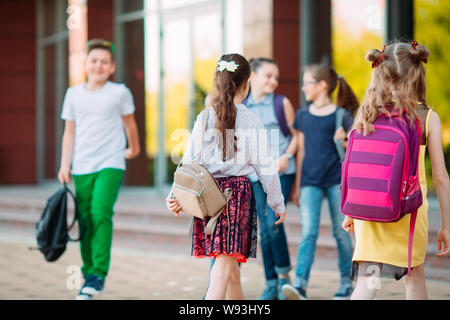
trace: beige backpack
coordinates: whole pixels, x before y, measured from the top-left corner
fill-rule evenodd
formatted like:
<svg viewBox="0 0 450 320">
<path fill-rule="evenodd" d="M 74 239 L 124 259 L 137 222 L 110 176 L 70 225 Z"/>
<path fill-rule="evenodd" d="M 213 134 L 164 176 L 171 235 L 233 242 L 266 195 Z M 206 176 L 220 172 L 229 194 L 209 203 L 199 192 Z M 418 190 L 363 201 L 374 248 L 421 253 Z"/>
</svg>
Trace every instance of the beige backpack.
<svg viewBox="0 0 450 320">
<path fill-rule="evenodd" d="M 205 233 L 210 234 L 214 232 L 218 218 L 226 206 L 227 217 L 229 220 L 228 213 L 228 202 L 232 194 L 232 188 L 227 188 L 223 193 L 216 180 L 206 168 L 199 164 L 184 164 L 180 162 L 174 174 L 174 182 L 172 188 L 172 194 L 178 201 L 182 208 L 182 212 L 202 219 L 209 216 L 211 218 L 206 226 Z M 206 130 L 209 113 L 208 109 L 201 114 L 202 132 L 202 137 Z"/>
</svg>

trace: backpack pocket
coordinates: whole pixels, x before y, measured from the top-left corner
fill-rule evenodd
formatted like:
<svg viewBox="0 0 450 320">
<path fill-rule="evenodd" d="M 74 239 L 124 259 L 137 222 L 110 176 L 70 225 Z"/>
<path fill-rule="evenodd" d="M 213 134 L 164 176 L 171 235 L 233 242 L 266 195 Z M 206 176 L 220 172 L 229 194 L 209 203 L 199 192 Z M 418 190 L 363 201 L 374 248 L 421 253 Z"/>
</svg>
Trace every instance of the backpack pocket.
<svg viewBox="0 0 450 320">
<path fill-rule="evenodd" d="M 172 191 L 175 197 L 179 202 L 182 208 L 182 211 L 189 214 L 202 219 L 206 216 L 203 215 L 204 210 L 202 210 L 203 205 L 200 200 L 200 195 L 196 191 L 189 189 L 177 184 L 174 184 Z"/>
<path fill-rule="evenodd" d="M 402 198 L 402 214 L 413 213 L 411 212 L 417 211 L 423 202 L 422 191 L 421 193 L 420 182 L 418 176 L 410 176 L 407 182 L 406 182 L 404 195 Z"/>
</svg>

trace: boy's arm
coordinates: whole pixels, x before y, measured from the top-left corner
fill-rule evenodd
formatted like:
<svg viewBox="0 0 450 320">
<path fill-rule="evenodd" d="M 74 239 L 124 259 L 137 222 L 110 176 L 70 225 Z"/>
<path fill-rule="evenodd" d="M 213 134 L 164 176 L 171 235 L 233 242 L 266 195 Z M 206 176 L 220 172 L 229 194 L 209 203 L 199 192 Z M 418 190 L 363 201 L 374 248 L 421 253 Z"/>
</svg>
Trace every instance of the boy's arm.
<svg viewBox="0 0 450 320">
<path fill-rule="evenodd" d="M 138 132 L 134 114 L 130 114 L 128 115 L 122 116 L 124 126 L 128 142 L 128 147 L 125 155 L 126 159 L 132 159 L 138 156 L 140 152 L 140 148 Z"/>
<path fill-rule="evenodd" d="M 66 120 L 65 123 L 65 127 L 63 136 L 62 141 L 62 148 L 60 169 L 58 174 L 58 178 L 61 183 L 69 183 L 71 178 L 70 177 L 70 172 L 71 168 L 74 149 L 75 133 L 75 122 Z"/>
</svg>

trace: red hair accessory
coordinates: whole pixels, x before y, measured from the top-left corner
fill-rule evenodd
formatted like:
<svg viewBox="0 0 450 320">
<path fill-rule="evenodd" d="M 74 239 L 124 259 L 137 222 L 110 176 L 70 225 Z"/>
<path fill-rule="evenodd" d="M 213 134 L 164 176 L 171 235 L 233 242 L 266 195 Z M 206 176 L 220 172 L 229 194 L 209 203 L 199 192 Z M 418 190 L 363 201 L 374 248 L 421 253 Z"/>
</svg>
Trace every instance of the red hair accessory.
<svg viewBox="0 0 450 320">
<path fill-rule="evenodd" d="M 385 55 L 384 53 L 386 48 L 385 44 L 381 53 L 382 53 L 382 54 L 380 58 L 375 60 L 375 61 L 372 62 L 372 68 L 374 68 L 378 66 L 380 62 L 384 59 Z"/>
<path fill-rule="evenodd" d="M 412 42 L 411 44 L 413 49 L 417 49 L 415 48 L 419 45 L 417 41 L 412 41 Z M 427 61 L 427 58 L 425 58 L 421 60 L 425 63 L 427 63 L 428 59 Z"/>
</svg>

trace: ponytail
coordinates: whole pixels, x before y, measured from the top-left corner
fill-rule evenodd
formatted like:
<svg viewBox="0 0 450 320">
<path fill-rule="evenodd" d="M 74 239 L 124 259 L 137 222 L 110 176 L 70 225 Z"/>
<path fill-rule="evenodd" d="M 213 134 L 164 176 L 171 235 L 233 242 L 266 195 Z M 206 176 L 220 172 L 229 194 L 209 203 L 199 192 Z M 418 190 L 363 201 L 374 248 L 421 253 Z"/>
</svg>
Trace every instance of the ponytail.
<svg viewBox="0 0 450 320">
<path fill-rule="evenodd" d="M 353 91 L 342 76 L 338 75 L 337 78 L 339 83 L 339 87 L 337 95 L 337 105 L 345 109 L 351 113 L 353 117 L 355 117 L 357 110 L 359 106 L 359 103 L 357 98 Z"/>
<path fill-rule="evenodd" d="M 250 65 L 244 57 L 238 54 L 229 54 L 221 56 L 219 63 L 226 62 L 230 63 L 229 67 L 216 69 L 214 83 L 215 91 L 212 103 L 215 112 L 217 116 L 217 122 L 216 127 L 222 135 L 222 139 L 216 139 L 219 146 L 222 150 L 222 159 L 225 161 L 233 158 L 234 154 L 237 150 L 236 143 L 236 138 L 234 134 L 237 111 L 234 102 L 234 98 L 238 89 L 247 81 L 250 75 Z M 227 136 L 227 129 L 231 131 L 232 135 Z"/>
<path fill-rule="evenodd" d="M 310 72 L 316 81 L 325 81 L 328 86 L 328 94 L 330 97 L 336 88 L 339 83 L 339 88 L 337 96 L 337 105 L 345 109 L 355 116 L 357 110 L 359 106 L 358 100 L 353 91 L 347 83 L 342 76 L 338 75 L 334 69 L 334 68 L 324 63 L 319 63 L 317 64 L 313 64 L 306 66 L 305 71 Z"/>
</svg>

